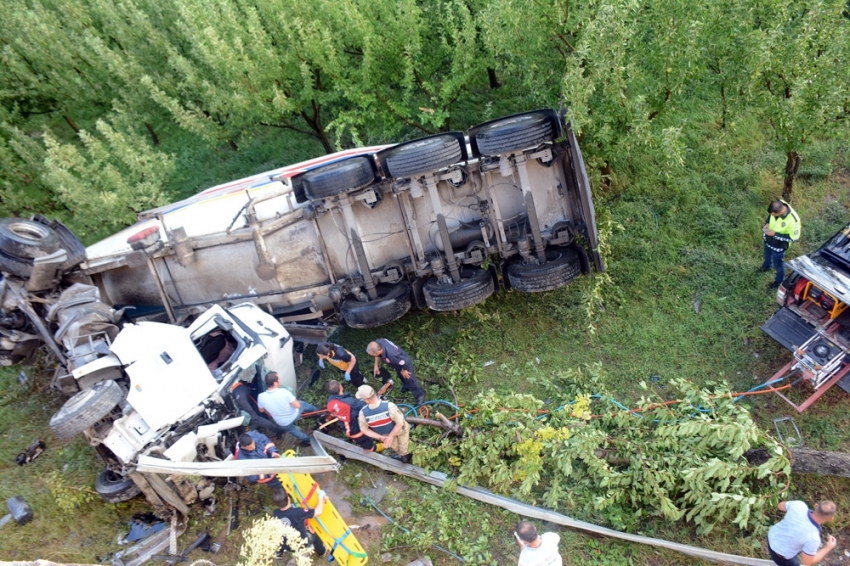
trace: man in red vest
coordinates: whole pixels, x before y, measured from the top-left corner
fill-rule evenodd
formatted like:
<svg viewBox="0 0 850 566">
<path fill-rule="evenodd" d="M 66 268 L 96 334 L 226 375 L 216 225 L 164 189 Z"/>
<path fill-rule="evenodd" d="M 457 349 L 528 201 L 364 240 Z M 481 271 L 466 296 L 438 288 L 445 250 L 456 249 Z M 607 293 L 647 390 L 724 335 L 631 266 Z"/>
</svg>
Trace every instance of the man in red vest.
<svg viewBox="0 0 850 566">
<path fill-rule="evenodd" d="M 361 411 L 366 405 L 364 401 L 355 398 L 351 395 L 344 392 L 343 385 L 338 381 L 332 380 L 327 383 L 327 389 L 330 394 L 327 404 L 328 413 L 338 419 L 343 426 L 347 437 L 366 451 L 373 451 L 376 445 L 374 440 L 362 432 L 358 418 Z"/>
</svg>

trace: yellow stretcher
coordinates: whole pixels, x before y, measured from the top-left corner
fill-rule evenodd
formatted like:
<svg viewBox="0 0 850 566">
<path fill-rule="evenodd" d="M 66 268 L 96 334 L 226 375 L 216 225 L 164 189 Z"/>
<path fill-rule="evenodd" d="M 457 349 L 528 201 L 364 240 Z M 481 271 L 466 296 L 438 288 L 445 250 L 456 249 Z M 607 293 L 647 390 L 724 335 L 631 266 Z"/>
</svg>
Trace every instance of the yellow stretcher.
<svg viewBox="0 0 850 566">
<path fill-rule="evenodd" d="M 336 559 L 336 563 L 341 566 L 359 566 L 368 563 L 368 556 L 362 546 L 352 533 L 332 502 L 328 500 L 325 504 L 322 514 L 307 521 L 326 546 L 331 549 L 331 555 Z M 315 482 L 310 474 L 288 473 L 277 476 L 287 493 L 291 496 L 293 503 L 301 507 L 315 508 L 318 503 L 319 484 Z"/>
</svg>

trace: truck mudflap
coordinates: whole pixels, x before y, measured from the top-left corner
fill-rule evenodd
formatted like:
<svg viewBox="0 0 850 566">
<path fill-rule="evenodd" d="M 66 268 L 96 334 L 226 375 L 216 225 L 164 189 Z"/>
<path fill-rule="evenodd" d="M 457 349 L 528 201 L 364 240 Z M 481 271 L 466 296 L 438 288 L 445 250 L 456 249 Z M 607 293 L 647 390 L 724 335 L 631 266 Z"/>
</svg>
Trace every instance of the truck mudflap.
<svg viewBox="0 0 850 566">
<path fill-rule="evenodd" d="M 783 307 L 776 312 L 765 324 L 761 326 L 761 330 L 778 342 L 789 351 L 794 352 L 816 334 L 816 329 L 787 307 Z"/>
</svg>

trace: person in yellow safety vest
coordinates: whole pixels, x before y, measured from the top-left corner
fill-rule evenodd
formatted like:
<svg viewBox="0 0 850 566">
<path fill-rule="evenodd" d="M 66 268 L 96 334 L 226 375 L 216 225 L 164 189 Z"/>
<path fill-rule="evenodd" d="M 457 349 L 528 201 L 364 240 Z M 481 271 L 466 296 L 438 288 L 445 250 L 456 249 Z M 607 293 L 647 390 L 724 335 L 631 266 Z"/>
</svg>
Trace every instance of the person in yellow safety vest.
<svg viewBox="0 0 850 566">
<path fill-rule="evenodd" d="M 787 202 L 780 200 L 773 200 L 768 207 L 768 215 L 763 227 L 764 253 L 764 261 L 760 270 L 766 272 L 770 270 L 772 265 L 776 273 L 774 282 L 768 286 L 772 289 L 778 288 L 784 279 L 784 255 L 790 243 L 798 240 L 800 236 L 801 226 L 800 218 Z"/>
<path fill-rule="evenodd" d="M 330 342 L 325 342 L 317 346 L 316 352 L 319 359 L 318 365 L 324 369 L 326 360 L 332 365 L 344 372 L 346 382 L 349 381 L 356 387 L 362 386 L 366 380 L 360 370 L 357 358 L 350 352 L 341 346 Z"/>
</svg>

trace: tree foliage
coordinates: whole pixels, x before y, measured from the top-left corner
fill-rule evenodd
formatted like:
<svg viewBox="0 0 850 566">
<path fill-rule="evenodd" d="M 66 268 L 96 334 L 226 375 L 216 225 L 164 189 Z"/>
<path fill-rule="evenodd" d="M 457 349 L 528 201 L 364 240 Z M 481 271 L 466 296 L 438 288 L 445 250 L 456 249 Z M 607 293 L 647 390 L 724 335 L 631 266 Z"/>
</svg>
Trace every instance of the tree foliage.
<svg viewBox="0 0 850 566">
<path fill-rule="evenodd" d="M 642 397 L 635 412 L 621 409 L 602 396 L 579 393 L 575 383 L 599 382 L 579 372 L 568 372 L 553 379 L 553 389 L 575 392 L 571 400 L 563 394 L 544 411 L 544 402 L 528 394 L 497 395 L 493 390 L 481 393 L 465 410 L 467 432 L 459 442 L 439 444 L 416 452 L 417 462 L 429 467 L 451 471 L 459 485 L 481 485 L 528 502 L 562 510 L 589 508 L 618 528 L 635 528 L 643 517 L 661 517 L 669 521 L 683 520 L 696 526 L 698 533 L 707 534 L 718 525 L 729 523 L 759 532 L 765 528 L 765 510 L 770 509 L 789 485 L 790 463 L 781 445 L 758 429 L 746 409 L 729 397 L 727 388 L 719 384 L 710 390 L 700 390 L 681 379 L 671 384 L 681 397 L 673 404 Z M 742 454 L 753 446 L 765 446 L 772 457 L 760 466 L 750 467 Z M 591 368 L 588 375 L 600 370 Z"/>
<path fill-rule="evenodd" d="M 174 158 L 152 148 L 144 137 L 127 128 L 122 129 L 99 120 L 96 124 L 97 135 L 84 130 L 80 131 L 81 148 L 74 144 L 58 142 L 50 133 L 45 135 L 47 154 L 45 161 L 45 177 L 58 194 L 58 198 L 71 210 L 79 215 L 77 226 L 86 226 L 89 230 L 111 232 L 133 222 L 139 212 L 167 203 L 162 187 L 173 166 Z"/>
</svg>

